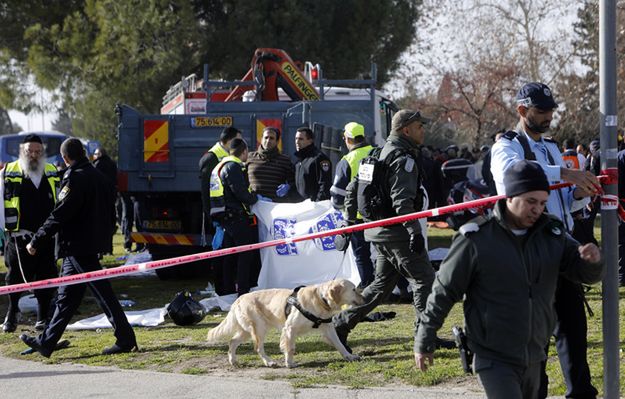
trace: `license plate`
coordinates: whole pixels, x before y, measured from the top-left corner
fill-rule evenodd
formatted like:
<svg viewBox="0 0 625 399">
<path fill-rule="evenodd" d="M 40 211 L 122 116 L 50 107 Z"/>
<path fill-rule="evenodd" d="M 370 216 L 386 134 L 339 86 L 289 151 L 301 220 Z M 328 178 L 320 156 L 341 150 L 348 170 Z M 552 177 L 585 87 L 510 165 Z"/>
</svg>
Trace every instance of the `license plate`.
<svg viewBox="0 0 625 399">
<path fill-rule="evenodd" d="M 191 118 L 191 127 L 195 128 L 214 127 L 228 127 L 233 125 L 233 118 L 230 116 L 219 116 L 215 117 L 195 117 Z"/>
<path fill-rule="evenodd" d="M 147 220 L 143 222 L 143 227 L 147 230 L 161 230 L 176 231 L 180 231 L 182 226 L 181 221 L 177 220 Z"/>
</svg>

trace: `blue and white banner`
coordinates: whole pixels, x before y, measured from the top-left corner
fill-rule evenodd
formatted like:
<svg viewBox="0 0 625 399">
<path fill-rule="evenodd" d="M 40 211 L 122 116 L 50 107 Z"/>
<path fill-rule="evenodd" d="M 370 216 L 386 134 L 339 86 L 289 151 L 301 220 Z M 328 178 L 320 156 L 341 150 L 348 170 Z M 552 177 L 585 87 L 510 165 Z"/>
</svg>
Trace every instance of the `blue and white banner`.
<svg viewBox="0 0 625 399">
<path fill-rule="evenodd" d="M 337 278 L 346 278 L 358 286 L 360 279 L 353 257 L 351 246 L 345 254 L 334 248 L 334 237 L 326 237 L 320 239 L 310 240 L 261 249 L 262 267 L 258 281 L 258 289 L 275 288 L 294 288 L 300 285 L 311 285 Z M 259 242 L 291 237 L 319 231 L 335 229 L 343 219 L 341 213 L 333 209 L 329 201 L 314 202 L 307 200 L 301 203 L 289 204 L 282 204 L 259 201 L 251 208 L 258 218 Z"/>
</svg>

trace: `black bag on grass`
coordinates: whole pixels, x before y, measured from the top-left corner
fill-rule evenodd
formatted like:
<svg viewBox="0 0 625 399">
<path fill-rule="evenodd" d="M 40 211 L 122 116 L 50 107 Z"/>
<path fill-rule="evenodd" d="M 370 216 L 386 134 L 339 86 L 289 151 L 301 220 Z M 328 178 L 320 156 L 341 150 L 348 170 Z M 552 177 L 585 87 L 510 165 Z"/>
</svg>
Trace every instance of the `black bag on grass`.
<svg viewBox="0 0 625 399">
<path fill-rule="evenodd" d="M 206 312 L 201 304 L 194 299 L 188 290 L 177 293 L 172 302 L 168 305 L 166 309 L 170 318 L 173 320 L 176 325 L 185 326 L 196 324 L 205 318 Z"/>
</svg>

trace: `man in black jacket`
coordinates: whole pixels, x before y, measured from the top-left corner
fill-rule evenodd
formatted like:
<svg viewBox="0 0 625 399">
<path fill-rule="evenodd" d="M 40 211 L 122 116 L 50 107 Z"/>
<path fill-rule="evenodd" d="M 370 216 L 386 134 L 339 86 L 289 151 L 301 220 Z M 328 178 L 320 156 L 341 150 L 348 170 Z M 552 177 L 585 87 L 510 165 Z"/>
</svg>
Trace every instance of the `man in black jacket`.
<svg viewBox="0 0 625 399">
<path fill-rule="evenodd" d="M 94 159 L 93 166 L 105 176 L 109 187 L 113 194 L 114 199 L 117 195 L 117 164 L 111 159 L 103 148 L 97 148 L 94 152 Z M 113 203 L 111 218 L 112 230 L 110 238 L 108 242 L 107 249 L 104 253 L 112 254 L 113 250 L 113 235 L 116 229 L 115 204 Z"/>
<path fill-rule="evenodd" d="M 295 137 L 296 157 L 299 159 L 295 166 L 295 182 L 298 193 L 305 199 L 309 199 L 314 202 L 326 200 L 330 199 L 330 188 L 332 185 L 332 165 L 330 159 L 314 145 L 314 133 L 309 127 L 301 127 L 297 129 Z"/>
<path fill-rule="evenodd" d="M 42 241 L 58 233 L 59 245 L 59 256 L 64 258 L 60 275 L 67 276 L 101 269 L 97 254 L 104 251 L 110 238 L 110 215 L 113 200 L 110 190 L 106 189 L 105 177 L 93 167 L 87 158 L 81 142 L 75 138 L 69 138 L 61 144 L 61 154 L 68 168 L 64 174 L 56 206 L 48 218 L 35 234 L 27 247 L 29 254 L 35 255 Z M 87 283 L 63 286 L 59 288 L 52 319 L 40 336 L 35 338 L 25 334 L 19 335 L 22 341 L 45 357 L 50 357 L 65 329 L 81 302 L 88 285 L 114 329 L 116 340 L 115 344 L 103 350 L 102 354 L 113 354 L 137 350 L 135 335 L 108 280 L 100 280 Z"/>
<path fill-rule="evenodd" d="M 230 155 L 224 158 L 215 167 L 211 175 L 210 189 L 211 203 L 211 217 L 219 221 L 225 232 L 223 248 L 252 244 L 258 241 L 255 216 L 250 212 L 250 207 L 263 197 L 258 197 L 251 192 L 244 162 L 248 159 L 248 148 L 246 142 L 240 138 L 234 138 L 230 146 Z M 247 251 L 225 257 L 223 271 L 223 289 L 225 294 L 237 292 L 239 296 L 249 292 L 251 284 L 251 278 L 253 252 Z"/>
<path fill-rule="evenodd" d="M 206 222 L 210 222 L 210 200 L 209 185 L 211 173 L 214 168 L 224 157 L 228 156 L 231 141 L 235 138 L 241 138 L 241 131 L 234 127 L 230 126 L 223 129 L 219 137 L 219 141 L 212 146 L 201 158 L 199 162 L 200 177 L 201 183 L 201 194 L 203 210 Z M 206 223 L 207 227 L 206 231 L 210 230 L 210 223 Z"/>
<path fill-rule="evenodd" d="M 468 346 L 475 355 L 473 368 L 489 398 L 537 398 L 540 384 L 541 365 L 546 359 L 545 348 L 553 331 L 556 320 L 554 305 L 555 292 L 559 277 L 582 283 L 594 283 L 600 281 L 603 271 L 600 252 L 596 244 L 581 245 L 568 235 L 564 223 L 555 216 L 544 214 L 549 195 L 549 183 L 541 166 L 533 161 L 521 160 L 506 169 L 504 181 L 507 198 L 497 202 L 492 218 L 479 217 L 462 226 L 454 239 L 448 255 L 442 263 L 415 336 L 415 361 L 418 368 L 424 371 L 432 364 L 436 331 L 440 329 L 453 304 L 464 299 L 464 314 Z M 588 395 L 566 397 L 590 397 Z"/>
</svg>

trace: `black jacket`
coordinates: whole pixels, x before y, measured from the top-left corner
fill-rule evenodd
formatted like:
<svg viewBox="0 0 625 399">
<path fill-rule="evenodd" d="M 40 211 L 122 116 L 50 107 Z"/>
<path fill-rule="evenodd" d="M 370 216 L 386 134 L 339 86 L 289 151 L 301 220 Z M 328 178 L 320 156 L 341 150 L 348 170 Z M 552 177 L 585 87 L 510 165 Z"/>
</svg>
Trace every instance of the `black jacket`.
<svg viewBox="0 0 625 399">
<path fill-rule="evenodd" d="M 101 157 L 94 161 L 93 166 L 98 170 L 104 174 L 109 182 L 114 189 L 117 185 L 117 166 L 115 162 L 107 155 L 103 154 Z"/>
<path fill-rule="evenodd" d="M 556 318 L 554 307 L 554 297 L 559 275 L 574 282 L 591 283 L 600 281 L 603 271 L 603 263 L 591 264 L 581 259 L 578 249 L 579 244 L 568 235 L 562 222 L 554 216 L 543 214 L 521 239 L 510 230 L 505 220 L 506 207 L 504 198 L 496 204 L 493 217 L 487 218 L 478 218 L 464 225 L 455 236 L 450 249 L 438 272 L 415 338 L 415 353 L 430 353 L 434 352 L 436 331 L 440 328 L 454 303 L 464 299 L 464 315 L 469 347 L 477 354 L 484 358 L 520 366 L 524 366 L 546 359 L 544 350 L 554 329 Z"/>
<path fill-rule="evenodd" d="M 330 188 L 332 185 L 332 167 L 331 162 L 327 156 L 318 149 L 315 145 L 312 144 L 294 153 L 298 160 L 295 166 L 295 181 L 297 190 L 300 196 L 315 202 L 330 199 Z"/>
<path fill-rule="evenodd" d="M 114 195 L 104 175 L 93 166 L 87 159 L 83 158 L 67 169 L 61 181 L 61 190 L 58 196 L 58 202 L 50 215 L 34 236 L 30 244 L 36 249 L 42 239 L 50 237 L 58 232 L 59 257 L 90 255 L 106 252 L 110 243 L 112 232 L 111 220 L 113 207 Z"/>
<path fill-rule="evenodd" d="M 221 168 L 219 172 L 224 191 L 224 202 L 227 211 L 231 211 L 238 213 L 248 212 L 251 205 L 255 204 L 258 200 L 256 195 L 251 193 L 249 190 L 250 185 L 244 169 L 242 165 L 235 162 L 226 162 Z"/>
</svg>

